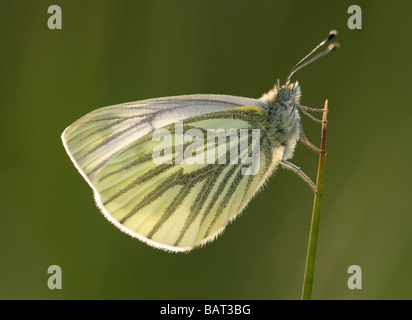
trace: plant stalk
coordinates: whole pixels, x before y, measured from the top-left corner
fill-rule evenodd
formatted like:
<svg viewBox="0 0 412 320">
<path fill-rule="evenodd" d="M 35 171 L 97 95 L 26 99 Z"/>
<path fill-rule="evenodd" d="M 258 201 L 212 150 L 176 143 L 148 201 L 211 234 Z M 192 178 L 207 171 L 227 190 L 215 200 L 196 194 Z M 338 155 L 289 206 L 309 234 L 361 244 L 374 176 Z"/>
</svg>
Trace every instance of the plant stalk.
<svg viewBox="0 0 412 320">
<path fill-rule="evenodd" d="M 302 293 L 302 300 L 311 300 L 315 265 L 317 243 L 319 227 L 320 213 L 322 199 L 322 195 L 315 193 L 310 230 L 304 277 Z M 322 124 L 321 145 L 322 154 L 320 152 L 316 186 L 320 193 L 323 194 L 323 188 L 325 164 L 326 152 L 326 137 L 328 104 L 328 100 L 326 100 L 322 120 L 325 122 Z"/>
</svg>

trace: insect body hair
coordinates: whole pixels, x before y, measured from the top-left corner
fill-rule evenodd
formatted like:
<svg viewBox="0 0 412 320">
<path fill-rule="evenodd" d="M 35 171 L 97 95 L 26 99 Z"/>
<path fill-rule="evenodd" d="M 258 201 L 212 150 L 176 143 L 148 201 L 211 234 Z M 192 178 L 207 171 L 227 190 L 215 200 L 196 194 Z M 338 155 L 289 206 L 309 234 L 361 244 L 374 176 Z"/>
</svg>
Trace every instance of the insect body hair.
<svg viewBox="0 0 412 320">
<path fill-rule="evenodd" d="M 266 103 L 268 107 L 268 111 L 270 127 L 268 131 L 268 135 L 274 149 L 275 148 L 284 148 L 284 159 L 288 159 L 292 157 L 300 132 L 299 121 L 300 117 L 295 104 L 299 104 L 301 96 L 301 90 L 298 82 L 291 83 L 289 82 L 281 86 L 278 80 L 274 88 L 264 95 L 259 99 Z"/>
</svg>

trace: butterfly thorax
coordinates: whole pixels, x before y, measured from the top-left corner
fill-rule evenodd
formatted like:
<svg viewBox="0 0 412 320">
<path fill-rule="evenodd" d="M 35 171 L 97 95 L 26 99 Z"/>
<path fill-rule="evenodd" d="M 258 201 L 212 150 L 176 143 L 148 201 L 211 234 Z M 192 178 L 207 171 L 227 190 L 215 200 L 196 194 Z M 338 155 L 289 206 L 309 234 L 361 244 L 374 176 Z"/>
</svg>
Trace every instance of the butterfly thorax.
<svg viewBox="0 0 412 320">
<path fill-rule="evenodd" d="M 286 84 L 281 86 L 278 81 L 274 88 L 259 99 L 267 103 L 270 127 L 268 131 L 268 136 L 272 144 L 273 148 L 285 148 L 285 159 L 290 158 L 293 154 L 294 149 L 299 136 L 299 114 L 295 105 L 299 103 L 301 95 L 301 90 L 298 82 L 292 83 L 287 82 Z"/>
</svg>

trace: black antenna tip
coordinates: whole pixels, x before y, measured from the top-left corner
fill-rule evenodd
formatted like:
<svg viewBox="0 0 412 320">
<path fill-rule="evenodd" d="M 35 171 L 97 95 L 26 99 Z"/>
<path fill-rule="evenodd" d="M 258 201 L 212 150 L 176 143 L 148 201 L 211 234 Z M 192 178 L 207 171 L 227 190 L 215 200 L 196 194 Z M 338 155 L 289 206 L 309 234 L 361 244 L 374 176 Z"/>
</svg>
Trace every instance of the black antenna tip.
<svg viewBox="0 0 412 320">
<path fill-rule="evenodd" d="M 337 43 L 333 43 L 328 46 L 328 51 L 332 51 L 336 49 L 339 49 L 340 48 L 340 44 L 336 42 Z"/>
<path fill-rule="evenodd" d="M 328 41 L 337 36 L 338 32 L 335 30 L 331 30 L 329 33 L 328 40 L 326 41 Z"/>
</svg>

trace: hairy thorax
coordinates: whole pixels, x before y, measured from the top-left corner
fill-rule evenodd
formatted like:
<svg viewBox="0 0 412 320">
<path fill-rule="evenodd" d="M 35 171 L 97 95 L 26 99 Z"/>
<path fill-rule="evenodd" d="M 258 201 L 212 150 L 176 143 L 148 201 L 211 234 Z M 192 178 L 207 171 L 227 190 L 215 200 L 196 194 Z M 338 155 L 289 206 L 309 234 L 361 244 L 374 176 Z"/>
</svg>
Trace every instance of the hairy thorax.
<svg viewBox="0 0 412 320">
<path fill-rule="evenodd" d="M 270 127 L 268 131 L 268 137 L 274 149 L 284 148 L 284 160 L 292 157 L 296 143 L 299 137 L 299 114 L 294 104 L 300 102 L 301 90 L 297 82 L 293 83 L 287 83 L 283 86 L 280 86 L 279 81 L 272 90 L 262 96 L 260 99 L 268 104 L 268 110 Z"/>
</svg>

